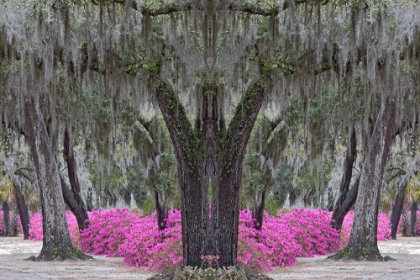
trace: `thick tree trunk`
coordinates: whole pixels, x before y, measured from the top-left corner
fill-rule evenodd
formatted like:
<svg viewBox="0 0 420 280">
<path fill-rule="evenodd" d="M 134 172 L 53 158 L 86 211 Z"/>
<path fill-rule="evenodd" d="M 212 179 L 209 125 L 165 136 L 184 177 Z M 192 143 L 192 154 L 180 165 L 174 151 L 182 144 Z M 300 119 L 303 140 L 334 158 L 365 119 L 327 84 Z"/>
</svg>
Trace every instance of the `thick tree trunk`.
<svg viewBox="0 0 420 280">
<path fill-rule="evenodd" d="M 25 201 L 24 196 L 18 186 L 14 185 L 17 206 L 19 213 L 20 219 L 23 231 L 24 236 L 24 240 L 27 240 L 29 237 L 29 223 L 30 221 L 28 209 Z"/>
<path fill-rule="evenodd" d="M 25 129 L 24 134 L 28 142 L 33 159 L 36 167 L 38 183 L 40 190 L 42 208 L 43 226 L 43 246 L 40 254 L 35 260 L 58 260 L 80 258 L 86 257 L 83 253 L 74 248 L 71 241 L 66 218 L 64 202 L 59 173 L 54 154 L 52 151 L 50 139 L 47 133 L 46 126 L 37 101 L 33 97 L 29 96 L 25 101 L 24 105 L 25 117 Z"/>
<path fill-rule="evenodd" d="M 3 204 L 3 210 L 4 228 L 4 236 L 11 236 L 10 218 L 10 208 L 8 203 L 6 202 L 8 201 L 4 201 Z"/>
<path fill-rule="evenodd" d="M 199 165 L 201 166 L 197 146 L 194 142 L 195 137 L 190 126 L 189 121 L 182 106 L 176 106 L 178 102 L 172 89 L 168 85 L 161 81 L 156 82 L 156 96 L 161 111 L 171 137 L 174 147 L 178 164 L 178 171 L 179 183 L 181 190 L 181 206 L 183 250 L 183 262 L 185 266 L 200 267 L 202 262 L 200 256 L 204 254 L 205 240 L 205 232 L 203 231 L 205 222 L 205 216 L 209 212 L 205 210 L 205 197 L 204 197 Z"/>
<path fill-rule="evenodd" d="M 256 83 L 248 89 L 242 105 L 239 106 L 229 126 L 229 130 L 225 133 L 223 119 L 218 114 L 218 97 L 216 93 L 219 89 L 210 84 L 202 88 L 203 94 L 203 102 L 201 110 L 201 121 L 194 133 L 182 107 L 176 99 L 172 89 L 162 81 L 156 83 L 156 97 L 174 145 L 178 163 L 181 194 L 184 265 L 192 267 L 206 265 L 201 259 L 200 255 L 219 255 L 220 259 L 212 264 L 215 267 L 227 267 L 236 265 L 239 213 L 239 192 L 242 175 L 242 164 L 248 140 L 264 98 L 265 92 L 264 83 Z"/>
<path fill-rule="evenodd" d="M 264 192 L 258 192 L 255 194 L 253 207 L 252 212 L 252 216 L 254 220 L 255 218 L 254 224 L 254 228 L 258 230 L 262 230 L 263 218 L 265 201 L 266 191 L 262 191 Z"/>
<path fill-rule="evenodd" d="M 363 165 L 358 194 L 355 209 L 355 216 L 349 242 L 347 246 L 332 257 L 336 259 L 345 258 L 363 260 L 383 260 L 378 248 L 377 243 L 378 208 L 384 168 L 395 134 L 395 126 L 396 106 L 395 101 L 389 97 L 384 102 L 376 120 L 373 133 L 370 139 L 369 146 Z"/>
<path fill-rule="evenodd" d="M 407 184 L 405 184 L 400 190 L 397 195 L 395 201 L 392 211 L 391 218 L 391 236 L 393 240 L 396 240 L 397 230 L 398 232 L 398 227 L 404 203 L 406 188 L 407 188 Z"/>
<path fill-rule="evenodd" d="M 356 131 L 354 126 L 353 126 L 351 134 L 349 141 L 347 152 L 344 164 L 344 171 L 342 180 L 340 186 L 340 196 L 335 204 L 331 222 L 331 226 L 336 229 L 340 231 L 345 217 L 352 207 L 356 201 L 359 184 L 359 177 L 349 192 L 349 188 L 352 176 L 353 170 L 353 165 L 355 161 L 357 153 Z"/>
<path fill-rule="evenodd" d="M 62 184 L 64 199 L 67 205 L 75 216 L 78 224 L 79 231 L 86 229 L 89 225 L 89 219 L 87 211 L 86 206 L 80 194 L 81 190 L 78 178 L 77 173 L 76 161 L 74 157 L 73 150 L 71 132 L 68 125 L 65 130 L 64 137 L 64 158 L 66 162 L 67 166 L 68 175 L 71 187 L 69 190 L 62 180 Z"/>
<path fill-rule="evenodd" d="M 219 171 L 221 175 L 220 183 L 216 188 L 216 199 L 213 214 L 217 216 L 214 222 L 215 228 L 216 253 L 220 256 L 219 263 L 220 267 L 227 266 L 225 267 L 237 265 L 237 250 L 238 236 L 239 214 L 239 192 L 241 184 L 243 160 L 245 155 L 245 151 L 249 138 L 265 96 L 266 86 L 262 80 L 254 84 L 248 89 L 244 99 L 237 109 L 232 120 L 229 125 L 229 129 L 226 135 L 223 139 L 222 151 L 221 156 L 218 160 Z"/>
<path fill-rule="evenodd" d="M 416 236 L 416 229 L 417 215 L 418 205 L 417 201 L 413 201 L 413 202 L 410 209 L 411 213 L 410 224 L 410 236 Z"/>
</svg>

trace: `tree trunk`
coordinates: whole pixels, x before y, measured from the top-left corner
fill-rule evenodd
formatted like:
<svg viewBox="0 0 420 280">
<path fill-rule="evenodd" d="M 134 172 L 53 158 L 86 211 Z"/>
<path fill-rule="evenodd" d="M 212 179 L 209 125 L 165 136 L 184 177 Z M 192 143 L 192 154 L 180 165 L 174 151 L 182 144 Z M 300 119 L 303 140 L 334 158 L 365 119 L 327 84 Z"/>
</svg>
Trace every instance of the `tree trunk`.
<svg viewBox="0 0 420 280">
<path fill-rule="evenodd" d="M 252 212 L 252 216 L 254 220 L 255 218 L 254 224 L 254 228 L 257 230 L 262 230 L 263 218 L 265 201 L 266 191 L 262 191 L 264 192 L 258 192 L 255 194 L 253 207 Z"/>
<path fill-rule="evenodd" d="M 83 253 L 74 248 L 71 241 L 65 213 L 64 201 L 58 169 L 54 154 L 52 150 L 49 135 L 48 137 L 46 126 L 41 113 L 38 102 L 34 97 L 30 96 L 25 101 L 24 105 L 25 117 L 25 127 L 24 134 L 28 142 L 33 159 L 36 167 L 38 183 L 40 190 L 40 194 L 42 207 L 43 227 L 43 246 L 41 252 L 35 260 L 58 260 L 80 258 L 86 257 Z"/>
<path fill-rule="evenodd" d="M 86 206 L 80 194 L 81 190 L 80 185 L 78 180 L 77 171 L 76 161 L 74 157 L 73 150 L 71 132 L 68 124 L 65 129 L 64 138 L 64 158 L 66 162 L 67 166 L 68 175 L 71 187 L 69 190 L 62 180 L 63 193 L 66 204 L 70 209 L 75 216 L 78 224 L 79 231 L 86 229 L 89 225 L 89 219 L 87 211 Z"/>
<path fill-rule="evenodd" d="M 413 202 L 410 209 L 411 213 L 410 226 L 410 236 L 416 236 L 416 229 L 417 215 L 418 205 L 417 201 L 413 201 Z"/>
<path fill-rule="evenodd" d="M 396 106 L 395 101 L 388 97 L 384 102 L 376 120 L 373 133 L 370 139 L 369 146 L 363 166 L 355 209 L 355 216 L 349 242 L 347 246 L 332 257 L 336 259 L 345 258 L 361 260 L 383 260 L 377 245 L 378 208 L 384 168 L 395 134 L 395 126 Z"/>
<path fill-rule="evenodd" d="M 182 241 L 183 241 L 183 261 L 184 265 L 194 267 L 201 267 L 202 259 L 199 257 L 204 254 L 204 250 L 205 234 L 203 230 L 204 227 L 205 199 L 202 191 L 203 187 L 200 178 L 201 173 L 198 166 L 199 162 L 198 157 L 199 153 L 194 142 L 194 135 L 190 126 L 189 121 L 182 106 L 177 106 L 178 102 L 172 89 L 162 81 L 156 82 L 156 96 L 161 111 L 171 137 L 174 147 L 178 164 L 179 183 L 181 190 Z"/>
<path fill-rule="evenodd" d="M 157 218 L 158 224 L 158 228 L 159 230 L 163 230 L 167 228 L 166 220 L 168 217 L 168 211 L 164 193 L 160 193 L 156 191 L 154 191 Z"/>
<path fill-rule="evenodd" d="M 8 203 L 6 202 L 8 201 L 4 201 L 3 204 L 3 209 L 4 227 L 4 236 L 9 236 L 11 235 L 10 218 L 10 208 Z"/>
<path fill-rule="evenodd" d="M 229 130 L 225 133 L 223 117 L 218 114 L 218 88 L 211 84 L 207 84 L 200 89 L 203 99 L 197 130 L 193 131 L 184 109 L 175 96 L 172 89 L 162 81 L 156 82 L 156 96 L 161 111 L 169 131 L 175 150 L 178 163 L 179 179 L 181 190 L 181 204 L 184 264 L 186 266 L 205 268 L 207 264 L 201 259 L 200 255 L 220 255 L 220 260 L 211 263 L 214 268 L 233 266 L 237 264 L 237 253 L 239 210 L 239 192 L 242 175 L 242 163 L 247 143 L 265 95 L 264 83 L 256 83 L 248 89 L 242 104 L 239 105 L 229 126 Z"/>
<path fill-rule="evenodd" d="M 397 195 L 395 201 L 392 211 L 391 218 L 391 236 L 393 240 L 396 240 L 397 230 L 398 232 L 398 227 L 404 203 L 405 194 L 407 186 L 407 184 L 405 184 L 400 190 Z"/>
<path fill-rule="evenodd" d="M 14 210 L 13 208 L 11 223 L 11 232 L 10 236 L 15 237 L 18 235 L 18 221 L 17 223 L 18 217 L 18 210 L 16 206 Z"/>
<path fill-rule="evenodd" d="M 23 231 L 24 236 L 24 240 L 27 240 L 29 237 L 29 223 L 30 221 L 28 209 L 23 195 L 19 187 L 14 184 L 14 188 L 15 192 L 17 206 L 19 213 L 21 223 Z"/>
<path fill-rule="evenodd" d="M 335 204 L 331 222 L 331 226 L 337 230 L 341 231 L 342 225 L 345 217 L 352 207 L 356 201 L 359 184 L 359 177 L 349 192 L 349 188 L 352 176 L 353 166 L 357 155 L 357 151 L 356 132 L 355 127 L 353 126 L 351 134 L 349 141 L 347 152 L 344 164 L 344 171 L 342 180 L 340 186 L 340 196 Z"/>
</svg>

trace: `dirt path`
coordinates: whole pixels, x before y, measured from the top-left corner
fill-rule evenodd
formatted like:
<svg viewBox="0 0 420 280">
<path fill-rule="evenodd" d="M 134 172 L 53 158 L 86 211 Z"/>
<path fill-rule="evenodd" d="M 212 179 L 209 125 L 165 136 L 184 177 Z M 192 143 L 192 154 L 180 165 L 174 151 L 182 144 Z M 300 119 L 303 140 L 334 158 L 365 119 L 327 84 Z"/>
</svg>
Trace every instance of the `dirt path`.
<svg viewBox="0 0 420 280">
<path fill-rule="evenodd" d="M 131 268 L 123 266 L 121 258 L 109 258 L 96 256 L 95 260 L 82 262 L 67 261 L 63 262 L 42 262 L 22 261 L 32 255 L 37 255 L 40 251 L 42 242 L 24 241 L 21 237 L 13 238 L 0 237 L 0 279 L 15 280 L 60 279 L 76 280 L 87 279 L 93 280 L 106 279 L 146 279 L 152 275 L 144 269 Z M 406 238 L 401 237 L 396 241 L 380 242 L 379 246 L 383 255 L 388 255 L 398 260 L 387 262 L 340 262 L 326 260 L 325 256 L 310 258 L 299 258 L 297 266 L 289 268 L 279 269 L 268 274 L 275 279 L 320 279 L 324 280 L 335 279 L 377 279 L 420 280 L 420 238 Z"/>
<path fill-rule="evenodd" d="M 269 275 L 275 279 L 292 279 L 296 280 L 305 279 L 318 279 L 327 280 L 338 279 L 342 280 L 365 279 L 377 279 L 386 280 L 390 279 L 407 280 L 420 280 L 420 237 L 413 238 L 403 237 L 398 237 L 398 240 L 383 242 L 379 242 L 378 246 L 383 257 L 387 255 L 397 260 L 396 261 L 380 262 L 333 261 L 327 260 L 325 256 L 310 258 L 298 258 L 298 262 L 297 266 L 277 270 Z"/>
</svg>

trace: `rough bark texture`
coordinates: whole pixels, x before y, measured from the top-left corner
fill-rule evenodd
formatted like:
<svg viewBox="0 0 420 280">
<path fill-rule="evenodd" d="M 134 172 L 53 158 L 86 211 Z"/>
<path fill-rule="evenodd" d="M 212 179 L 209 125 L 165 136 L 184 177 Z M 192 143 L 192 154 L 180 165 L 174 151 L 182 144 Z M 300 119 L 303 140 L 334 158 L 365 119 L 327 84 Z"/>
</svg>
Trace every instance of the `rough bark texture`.
<svg viewBox="0 0 420 280">
<path fill-rule="evenodd" d="M 10 218 L 10 208 L 8 203 L 6 202 L 8 201 L 4 201 L 3 204 L 3 210 L 4 228 L 4 236 L 9 236 L 11 235 Z"/>
<path fill-rule="evenodd" d="M 357 154 L 357 150 L 356 131 L 353 126 L 349 142 L 347 152 L 344 164 L 344 171 L 342 180 L 340 186 L 340 196 L 336 202 L 332 216 L 331 226 L 336 229 L 340 231 L 342 227 L 343 222 L 346 215 L 350 210 L 356 201 L 359 183 L 359 179 L 349 191 L 349 188 L 353 172 L 353 165 L 355 161 Z"/>
<path fill-rule="evenodd" d="M 410 226 L 410 236 L 417 236 L 416 229 L 417 215 L 418 205 L 417 201 L 413 201 L 413 202 L 410 209 L 411 213 Z"/>
<path fill-rule="evenodd" d="M 222 155 L 218 161 L 220 168 L 221 175 L 219 184 L 216 188 L 217 203 L 214 208 L 218 211 L 212 213 L 217 216 L 215 220 L 215 229 L 216 251 L 220 256 L 219 262 L 220 266 L 233 266 L 237 264 L 237 251 L 238 233 L 239 211 L 239 192 L 241 184 L 242 174 L 242 163 L 244 158 L 246 145 L 265 96 L 265 86 L 263 81 L 259 81 L 253 85 L 248 89 L 244 100 L 238 107 L 232 120 L 225 138 L 226 144 L 222 145 Z"/>
<path fill-rule="evenodd" d="M 369 146 L 363 166 L 357 200 L 356 201 L 354 221 L 348 245 L 342 250 L 335 254 L 332 258 L 337 259 L 343 258 L 347 259 L 368 260 L 384 260 L 379 251 L 377 244 L 377 238 L 378 208 L 384 168 L 395 134 L 395 125 L 396 106 L 395 101 L 388 97 L 385 101 L 379 113 L 375 124 L 373 133 L 370 139 Z"/>
<path fill-rule="evenodd" d="M 141 116 L 138 120 L 153 140 L 152 142 L 147 141 L 141 143 L 142 146 L 147 145 L 148 154 L 147 158 L 151 158 L 156 159 L 161 153 L 165 151 L 162 144 L 159 139 L 162 139 L 161 130 L 158 125 L 151 125 L 152 121 L 147 121 L 143 118 Z M 154 196 L 157 220 L 159 230 L 163 230 L 167 227 L 166 220 L 165 220 L 168 216 L 168 203 L 165 189 L 162 191 L 153 190 Z M 158 172 L 164 168 L 165 164 L 161 162 L 159 165 L 155 159 L 154 164 L 151 169 L 149 173 L 149 180 L 153 181 L 156 177 Z M 152 184 L 155 182 L 149 182 Z"/>
<path fill-rule="evenodd" d="M 254 224 L 254 228 L 258 230 L 262 230 L 263 221 L 263 217 L 265 201 L 266 191 L 262 191 L 264 192 L 256 193 L 255 195 L 253 207 L 252 212 L 252 216 L 254 220 L 255 218 Z"/>
<path fill-rule="evenodd" d="M 398 225 L 400 220 L 401 214 L 403 208 L 405 195 L 407 184 L 405 184 L 400 190 L 397 195 L 395 201 L 392 211 L 391 218 L 391 236 L 393 240 L 396 240 L 397 231 L 398 229 Z"/>
<path fill-rule="evenodd" d="M 167 204 L 164 198 L 163 194 L 156 191 L 154 191 L 155 201 L 157 217 L 158 226 L 159 230 L 163 230 L 166 229 L 167 225 L 166 224 L 166 220 L 164 220 L 168 218 L 168 211 Z"/>
<path fill-rule="evenodd" d="M 35 164 L 42 205 L 43 227 L 43 245 L 40 255 L 34 260 L 58 260 L 80 258 L 85 259 L 86 255 L 74 248 L 71 241 L 66 219 L 64 202 L 58 168 L 55 159 L 54 153 L 52 152 L 50 139 L 48 135 L 45 123 L 37 102 L 34 97 L 28 96 L 24 103 L 25 119 L 25 136 L 28 142 L 33 159 Z"/>
<path fill-rule="evenodd" d="M 27 240 L 29 237 L 29 223 L 30 221 L 28 209 L 25 201 L 24 196 L 18 186 L 14 185 L 17 206 L 19 213 L 20 219 L 23 231 L 24 236 L 24 240 Z"/>
<path fill-rule="evenodd" d="M 184 266 L 202 267 L 201 255 L 219 255 L 220 259 L 213 264 L 220 267 L 236 266 L 239 211 L 239 191 L 242 175 L 242 164 L 248 140 L 265 95 L 265 85 L 261 81 L 256 83 L 248 89 L 246 96 L 236 111 L 227 131 L 223 130 L 223 119 L 217 116 L 217 94 L 210 94 L 209 91 L 217 92 L 216 88 L 200 89 L 206 93 L 203 103 L 202 123 L 194 133 L 183 108 L 176 99 L 171 88 L 162 81 L 156 83 L 156 96 L 175 148 L 178 164 L 182 203 Z"/>
<path fill-rule="evenodd" d="M 81 196 L 80 191 L 81 190 L 77 174 L 77 168 L 76 163 L 73 152 L 72 140 L 71 135 L 71 131 L 67 125 L 65 130 L 64 137 L 64 158 L 66 162 L 67 166 L 68 175 L 71 187 L 69 190 L 62 180 L 63 196 L 66 204 L 70 209 L 75 216 L 79 227 L 79 231 L 81 231 L 89 226 L 89 218 L 87 212 L 86 206 Z"/>
<path fill-rule="evenodd" d="M 156 82 L 156 96 L 161 111 L 170 134 L 175 150 L 178 163 L 179 183 L 181 190 L 181 205 L 182 225 L 183 253 L 184 265 L 195 267 L 196 266 L 200 267 L 202 262 L 200 257 L 203 253 L 205 237 L 203 230 L 204 226 L 204 196 L 202 190 L 203 186 L 199 176 L 199 171 L 195 157 L 199 154 L 194 143 L 194 136 L 188 120 L 182 106 L 177 106 L 178 102 L 171 88 L 163 82 Z"/>
</svg>

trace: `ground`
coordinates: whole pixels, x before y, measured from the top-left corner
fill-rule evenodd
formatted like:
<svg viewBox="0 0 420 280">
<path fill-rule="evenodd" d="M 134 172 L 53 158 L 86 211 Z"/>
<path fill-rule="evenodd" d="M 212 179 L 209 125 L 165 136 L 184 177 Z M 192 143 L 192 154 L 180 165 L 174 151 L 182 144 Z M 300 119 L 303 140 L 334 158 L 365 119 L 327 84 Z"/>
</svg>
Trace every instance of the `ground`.
<svg viewBox="0 0 420 280">
<path fill-rule="evenodd" d="M 37 255 L 41 250 L 42 242 L 24 241 L 22 237 L 0 237 L 0 279 L 17 280 L 59 279 L 74 280 L 87 279 L 91 280 L 108 279 L 137 279 L 144 280 L 153 275 L 144 269 L 131 268 L 123 266 L 121 258 L 109 258 L 96 256 L 95 260 L 85 261 L 43 262 L 22 261 L 32 255 Z M 275 279 L 293 279 L 297 280 L 306 279 L 320 279 L 324 280 L 335 279 L 379 279 L 383 280 L 392 279 L 420 279 L 420 238 L 410 238 L 398 237 L 397 241 L 379 242 L 379 247 L 383 256 L 388 255 L 398 261 L 378 262 L 370 262 L 336 261 L 326 260 L 325 256 L 310 258 L 299 258 L 296 266 L 289 268 L 278 269 L 268 275 Z"/>
</svg>

